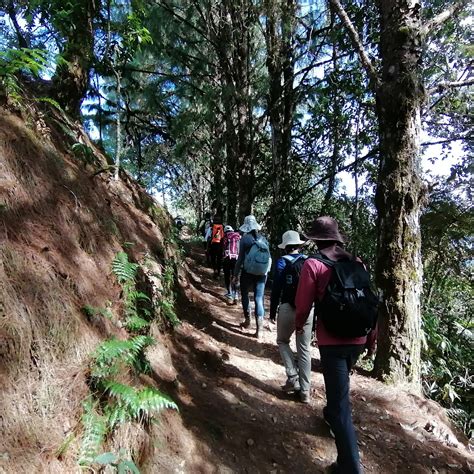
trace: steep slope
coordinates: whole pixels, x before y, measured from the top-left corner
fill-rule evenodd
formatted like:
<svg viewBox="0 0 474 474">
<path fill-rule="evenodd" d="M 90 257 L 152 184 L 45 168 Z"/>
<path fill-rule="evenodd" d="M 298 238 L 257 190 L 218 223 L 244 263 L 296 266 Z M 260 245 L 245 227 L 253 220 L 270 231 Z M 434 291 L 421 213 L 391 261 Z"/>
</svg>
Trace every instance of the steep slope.
<svg viewBox="0 0 474 474">
<path fill-rule="evenodd" d="M 111 265 L 117 253 L 126 250 L 129 260 L 141 263 L 137 288 L 151 297 L 161 291 L 164 299 L 166 287 L 171 299 L 176 270 L 176 250 L 170 243 L 172 231 L 167 213 L 124 173 L 120 181 L 114 181 L 108 172 L 97 172 L 107 165 L 103 156 L 95 149 L 81 129 L 51 107 L 44 112 L 26 100 L 21 112 L 0 108 L 0 351 L 2 359 L 0 370 L 2 393 L 0 404 L 0 465 L 8 472 L 72 472 L 79 469 L 76 463 L 84 431 L 82 420 L 83 403 L 93 392 L 90 379 L 91 356 L 102 341 L 113 337 L 124 340 L 131 337 L 124 328 L 124 291 L 111 271 Z M 147 449 L 147 433 L 143 424 L 128 423 L 108 437 L 107 445 L 112 451 L 124 447 L 139 461 Z M 164 328 L 166 316 L 155 299 L 153 306 L 156 321 Z M 157 386 L 151 378 L 140 374 L 139 387 Z M 154 322 L 150 330 L 160 337 Z M 164 274 L 173 281 L 163 283 Z"/>
</svg>

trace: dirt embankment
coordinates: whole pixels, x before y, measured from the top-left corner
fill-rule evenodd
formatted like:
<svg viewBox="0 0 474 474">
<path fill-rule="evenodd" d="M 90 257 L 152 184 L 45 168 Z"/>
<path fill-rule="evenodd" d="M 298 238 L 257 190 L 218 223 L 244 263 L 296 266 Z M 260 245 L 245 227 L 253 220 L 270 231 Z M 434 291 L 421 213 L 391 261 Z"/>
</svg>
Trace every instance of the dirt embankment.
<svg viewBox="0 0 474 474">
<path fill-rule="evenodd" d="M 123 310 L 122 291 L 111 271 L 111 264 L 118 251 L 126 250 L 131 260 L 141 262 L 146 258 L 158 275 L 175 263 L 175 252 L 169 243 L 170 225 L 167 213 L 124 173 L 120 181 L 114 181 L 109 172 L 95 173 L 108 164 L 81 129 L 58 111 L 41 112 L 37 107 L 28 107 L 22 113 L 0 108 L 0 382 L 2 392 L 0 400 L 0 472 L 80 472 L 76 462 L 82 431 L 81 420 L 83 400 L 91 393 L 87 381 L 91 355 L 101 341 L 113 337 L 125 340 L 128 336 L 119 317 Z M 140 444 L 136 450 L 141 458 L 149 450 L 146 430 L 128 426 L 118 430 L 114 440 L 110 439 L 104 449 L 125 446 L 140 437 Z M 86 307 L 101 309 L 103 314 L 84 311 Z M 157 386 L 151 378 L 142 383 Z"/>
</svg>

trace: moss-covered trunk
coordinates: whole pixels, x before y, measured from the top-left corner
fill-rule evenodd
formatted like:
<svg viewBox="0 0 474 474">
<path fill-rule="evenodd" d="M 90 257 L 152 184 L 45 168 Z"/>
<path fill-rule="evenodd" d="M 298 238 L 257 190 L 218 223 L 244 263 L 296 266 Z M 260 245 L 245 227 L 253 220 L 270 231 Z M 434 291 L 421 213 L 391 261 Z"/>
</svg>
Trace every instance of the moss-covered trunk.
<svg viewBox="0 0 474 474">
<path fill-rule="evenodd" d="M 81 102 L 85 95 L 89 86 L 89 75 L 93 58 L 94 35 L 93 20 L 97 10 L 99 2 L 91 0 L 77 0 L 70 12 L 71 17 L 68 22 L 61 22 L 57 26 L 62 35 L 67 39 L 61 56 L 63 60 L 57 67 L 53 80 L 53 95 L 63 108 L 68 112 L 74 115 L 79 115 Z"/>
<path fill-rule="evenodd" d="M 419 221 L 423 191 L 420 175 L 420 138 L 421 126 L 420 113 L 424 98 L 424 91 L 420 74 L 421 40 L 420 5 L 409 0 L 380 0 L 378 4 L 381 18 L 380 50 L 382 61 L 382 80 L 377 92 L 377 110 L 379 121 L 381 159 L 376 197 L 379 237 L 376 271 L 377 283 L 383 294 L 379 324 L 379 350 L 377 355 L 375 369 L 377 376 L 395 382 L 407 382 L 419 388 L 420 380 L 420 354 L 421 332 L 420 297 L 422 279 L 421 244 Z"/>
</svg>

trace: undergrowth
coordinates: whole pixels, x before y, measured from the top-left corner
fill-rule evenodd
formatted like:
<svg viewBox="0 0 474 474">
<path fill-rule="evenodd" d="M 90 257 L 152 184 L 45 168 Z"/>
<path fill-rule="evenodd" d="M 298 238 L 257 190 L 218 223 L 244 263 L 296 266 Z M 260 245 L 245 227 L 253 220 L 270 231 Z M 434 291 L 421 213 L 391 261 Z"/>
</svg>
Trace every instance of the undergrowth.
<svg viewBox="0 0 474 474">
<path fill-rule="evenodd" d="M 167 395 L 152 387 L 135 387 L 130 381 L 136 380 L 138 375 L 150 373 L 151 369 L 145 350 L 156 341 L 147 334 L 154 314 L 152 302 L 148 296 L 137 289 L 139 265 L 130 261 L 126 252 L 118 252 L 112 263 L 112 271 L 122 289 L 123 312 L 124 324 L 130 334 L 129 339 L 121 340 L 113 338 L 105 341 L 98 346 L 92 355 L 89 378 L 90 396 L 84 401 L 82 419 L 83 433 L 78 462 L 83 466 L 108 465 L 119 472 L 139 472 L 133 461 L 125 459 L 121 454 L 109 453 L 100 453 L 105 442 L 117 426 L 129 422 L 150 423 L 156 415 L 165 409 L 179 410 L 176 403 Z M 169 300 L 169 296 L 161 298 L 158 304 L 164 317 L 174 325 L 179 321 L 174 311 L 174 296 Z M 163 296 L 173 295 L 174 279 L 174 268 L 170 265 L 165 267 L 161 279 Z M 107 315 L 106 311 L 86 305 L 83 310 L 88 316 Z"/>
</svg>

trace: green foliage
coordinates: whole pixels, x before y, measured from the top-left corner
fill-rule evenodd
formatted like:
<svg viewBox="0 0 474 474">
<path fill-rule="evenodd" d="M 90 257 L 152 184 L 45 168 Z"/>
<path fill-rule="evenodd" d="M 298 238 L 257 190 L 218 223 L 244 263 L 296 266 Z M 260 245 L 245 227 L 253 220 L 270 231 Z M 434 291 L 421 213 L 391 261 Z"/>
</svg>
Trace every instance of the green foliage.
<svg viewBox="0 0 474 474">
<path fill-rule="evenodd" d="M 110 339 L 99 345 L 93 355 L 93 361 L 91 367 L 91 377 L 99 386 L 103 379 L 107 379 L 116 375 L 122 370 L 127 367 L 133 368 L 138 372 L 147 371 L 148 366 L 144 354 L 144 350 L 155 341 L 149 336 L 139 335 L 127 340 Z"/>
<path fill-rule="evenodd" d="M 48 52 L 40 49 L 34 49 L 22 48 L 20 49 L 9 49 L 5 51 L 0 51 L 0 85 L 13 100 L 18 102 L 21 98 L 21 93 L 22 89 L 18 81 L 18 76 L 20 73 L 35 77 L 39 77 L 40 73 L 45 70 L 48 64 Z"/>
<path fill-rule="evenodd" d="M 128 459 L 124 459 L 122 455 L 117 455 L 111 452 L 107 452 L 100 455 L 95 458 L 93 462 L 96 464 L 99 464 L 103 466 L 107 466 L 109 465 L 116 469 L 118 474 L 124 474 L 128 473 L 135 474 L 140 474 L 139 470 L 133 461 Z"/>
<path fill-rule="evenodd" d="M 424 267 L 423 329 L 425 338 L 422 352 L 423 366 L 423 386 L 426 394 L 439 402 L 448 409 L 454 420 L 469 436 L 474 428 L 468 424 L 474 413 L 474 400 L 472 396 L 474 385 L 472 366 L 465 362 L 474 360 L 474 271 L 472 249 L 472 230 L 474 226 L 474 212 L 469 202 L 459 195 L 455 202 L 445 188 L 433 193 L 430 204 L 422 219 Z M 457 185 L 458 190 L 463 188 Z"/>
<path fill-rule="evenodd" d="M 103 416 L 98 414 L 97 409 L 98 403 L 93 401 L 92 397 L 88 397 L 83 404 L 84 411 L 82 417 L 83 431 L 82 441 L 78 461 L 80 465 L 88 465 L 92 463 L 97 455 L 104 440 L 107 433 L 107 425 L 106 418 Z"/>
<path fill-rule="evenodd" d="M 112 311 L 108 308 L 100 308 L 89 305 L 86 305 L 81 309 L 88 318 L 92 318 L 98 315 L 100 315 L 107 318 L 108 319 L 112 319 L 113 315 Z"/>
<path fill-rule="evenodd" d="M 113 261 L 112 266 L 112 270 L 117 279 L 119 283 L 124 284 L 129 284 L 134 282 L 137 272 L 139 265 L 129 261 L 128 256 L 125 252 L 118 252 Z"/>
<path fill-rule="evenodd" d="M 125 252 L 119 252 L 114 259 L 112 266 L 112 270 L 118 281 L 122 286 L 123 290 L 125 325 L 128 330 L 136 333 L 144 330 L 150 325 L 149 321 L 152 315 L 150 310 L 151 304 L 150 298 L 144 293 L 136 289 L 136 279 L 139 265 L 129 261 L 128 256 Z"/>
<path fill-rule="evenodd" d="M 75 156 L 80 159 L 89 164 L 92 164 L 96 162 L 96 157 L 94 152 L 92 148 L 82 143 L 77 142 L 70 146 Z"/>
<path fill-rule="evenodd" d="M 104 385 L 108 395 L 112 397 L 115 401 L 108 414 L 108 422 L 111 428 L 118 423 L 123 423 L 127 421 L 147 421 L 156 414 L 165 409 L 170 409 L 179 410 L 176 404 L 170 397 L 155 389 L 150 387 L 138 389 L 113 381 L 106 381 Z"/>
</svg>

